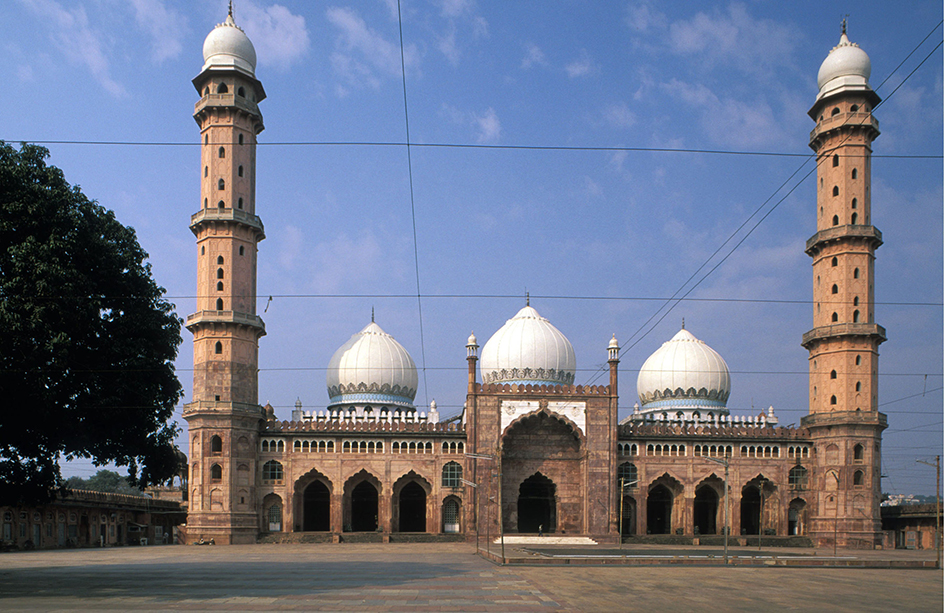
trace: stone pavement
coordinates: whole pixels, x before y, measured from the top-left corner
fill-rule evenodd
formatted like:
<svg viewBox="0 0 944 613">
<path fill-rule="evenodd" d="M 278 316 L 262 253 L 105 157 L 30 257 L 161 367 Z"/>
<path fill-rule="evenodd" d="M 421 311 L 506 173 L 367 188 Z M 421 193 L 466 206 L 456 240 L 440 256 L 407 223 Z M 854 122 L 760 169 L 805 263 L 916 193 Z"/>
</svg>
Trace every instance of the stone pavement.
<svg viewBox="0 0 944 613">
<path fill-rule="evenodd" d="M 221 546 L 211 547 L 173 546 L 0 553 L 0 610 L 120 610 L 251 611 L 288 610 L 369 611 L 661 611 L 695 610 L 750 611 L 777 609 L 856 611 L 942 611 L 942 574 L 937 570 L 818 569 L 743 567 L 498 567 L 476 555 L 474 546 L 462 543 L 442 544 L 320 544 Z"/>
</svg>

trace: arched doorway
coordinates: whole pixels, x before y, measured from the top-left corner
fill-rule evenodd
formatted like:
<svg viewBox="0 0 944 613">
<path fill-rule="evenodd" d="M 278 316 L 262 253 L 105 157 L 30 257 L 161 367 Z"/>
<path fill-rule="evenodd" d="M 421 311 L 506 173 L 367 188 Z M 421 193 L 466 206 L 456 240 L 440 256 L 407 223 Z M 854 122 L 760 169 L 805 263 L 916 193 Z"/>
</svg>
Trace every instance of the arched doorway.
<svg viewBox="0 0 944 613">
<path fill-rule="evenodd" d="M 717 534 L 717 521 L 719 496 L 715 488 L 706 484 L 696 489 L 693 511 L 694 519 L 694 534 L 701 535 Z"/>
<path fill-rule="evenodd" d="M 759 534 L 761 502 L 759 486 L 753 485 L 748 485 L 742 489 L 740 521 L 741 519 L 741 534 L 748 535 Z"/>
<path fill-rule="evenodd" d="M 330 490 L 322 481 L 314 481 L 304 489 L 303 502 L 303 531 L 330 531 Z"/>
<path fill-rule="evenodd" d="M 518 515 L 518 533 L 536 533 L 540 531 L 547 533 L 556 532 L 556 502 L 555 497 L 556 487 L 552 480 L 537 472 L 520 484 L 517 507 Z"/>
<path fill-rule="evenodd" d="M 636 501 L 634 497 L 628 494 L 624 494 L 622 502 L 622 536 L 630 536 L 636 534 Z"/>
<path fill-rule="evenodd" d="M 797 536 L 805 534 L 806 514 L 806 502 L 802 499 L 798 498 L 791 501 L 788 510 L 788 535 Z"/>
<path fill-rule="evenodd" d="M 365 479 L 353 488 L 351 495 L 351 530 L 355 532 L 370 531 L 376 531 L 378 527 L 378 492 L 375 486 Z"/>
<path fill-rule="evenodd" d="M 399 532 L 426 532 L 426 492 L 417 482 L 411 481 L 400 490 L 399 497 Z"/>
<path fill-rule="evenodd" d="M 460 532 L 460 514 L 461 508 L 458 498 L 450 497 L 445 500 L 442 507 L 443 526 L 442 531 L 445 533 L 456 533 Z"/>
<path fill-rule="evenodd" d="M 672 492 L 664 485 L 659 484 L 651 488 L 648 495 L 647 506 L 647 526 L 649 534 L 671 534 L 671 524 L 673 500 Z"/>
</svg>

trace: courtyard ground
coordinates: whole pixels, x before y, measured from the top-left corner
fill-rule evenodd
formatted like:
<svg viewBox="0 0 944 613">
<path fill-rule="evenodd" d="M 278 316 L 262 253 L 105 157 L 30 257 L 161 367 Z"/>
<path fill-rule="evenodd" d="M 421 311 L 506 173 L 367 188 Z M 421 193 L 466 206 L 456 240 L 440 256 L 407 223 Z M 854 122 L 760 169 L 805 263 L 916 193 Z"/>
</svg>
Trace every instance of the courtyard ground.
<svg viewBox="0 0 944 613">
<path fill-rule="evenodd" d="M 138 610 L 251 611 L 290 610 L 367 611 L 747 611 L 776 610 L 885 611 L 889 610 L 942 611 L 942 574 L 939 570 L 917 569 L 799 568 L 676 566 L 497 566 L 475 554 L 475 546 L 463 543 L 432 544 L 311 544 L 223 546 L 170 546 L 0 553 L 0 610 Z M 903 559 L 934 559 L 932 552 L 865 552 Z M 839 552 L 843 555 L 862 556 L 863 552 Z"/>
</svg>

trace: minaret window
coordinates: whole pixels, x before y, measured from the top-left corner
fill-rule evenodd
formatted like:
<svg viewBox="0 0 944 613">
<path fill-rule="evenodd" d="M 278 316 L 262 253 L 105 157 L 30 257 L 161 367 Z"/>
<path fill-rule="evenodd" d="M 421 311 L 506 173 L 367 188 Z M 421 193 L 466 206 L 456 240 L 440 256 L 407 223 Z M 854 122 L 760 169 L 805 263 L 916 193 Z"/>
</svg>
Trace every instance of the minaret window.
<svg viewBox="0 0 944 613">
<path fill-rule="evenodd" d="M 239 177 L 243 177 L 243 166 L 241 165 L 239 166 L 238 167 L 238 175 Z"/>
<path fill-rule="evenodd" d="M 862 471 L 855 471 L 853 479 L 853 485 L 856 487 L 862 487 L 864 484 L 864 476 Z"/>
<path fill-rule="evenodd" d="M 839 224 L 839 220 L 838 216 L 833 215 L 832 225 L 834 226 L 838 226 Z M 219 188 L 222 189 L 222 188 L 223 187 Z"/>
<path fill-rule="evenodd" d="M 205 97 L 206 96 L 210 94 L 210 90 L 208 86 L 206 87 L 205 88 L 203 93 Z"/>
<path fill-rule="evenodd" d="M 838 167 L 839 165 L 839 157 L 838 155 L 834 155 L 832 159 L 832 166 L 834 167 Z"/>
<path fill-rule="evenodd" d="M 838 285 L 834 284 L 832 287 L 831 292 L 833 295 L 838 294 Z"/>
<path fill-rule="evenodd" d="M 219 355 L 222 354 L 223 350 L 222 343 L 218 341 L 215 345 L 215 354 Z"/>
<path fill-rule="evenodd" d="M 224 272 L 223 268 L 219 268 L 217 272 L 217 279 L 223 279 L 224 277 Z"/>
<path fill-rule="evenodd" d="M 203 204 L 204 208 L 208 208 L 208 200 L 206 197 Z"/>
<path fill-rule="evenodd" d="M 218 86 L 217 89 L 217 93 L 219 94 L 223 94 L 228 93 L 228 88 L 226 84 L 221 82 Z"/>
<path fill-rule="evenodd" d="M 852 105 L 850 109 L 851 112 L 854 113 L 858 112 L 858 105 Z"/>
<path fill-rule="evenodd" d="M 859 311 L 857 310 L 855 310 L 853 314 L 853 321 L 854 323 L 858 323 L 859 321 Z"/>
<path fill-rule="evenodd" d="M 205 246 L 201 246 L 201 255 L 205 255 Z"/>
<path fill-rule="evenodd" d="M 220 178 L 218 182 L 218 189 L 220 190 L 224 190 L 225 188 L 225 182 L 223 178 Z"/>
<path fill-rule="evenodd" d="M 838 196 L 839 194 L 839 188 L 838 186 L 834 186 L 832 191 L 832 195 L 834 196 Z"/>
<path fill-rule="evenodd" d="M 204 177 L 208 177 L 208 166 L 205 166 L 204 175 Z"/>
<path fill-rule="evenodd" d="M 855 362 L 856 366 L 862 365 L 861 364 L 861 356 L 856 356 Z"/>
<path fill-rule="evenodd" d="M 857 179 L 857 169 L 853 168 L 851 174 L 851 176 L 853 180 Z"/>
<path fill-rule="evenodd" d="M 205 135 L 204 139 L 204 143 L 205 145 L 208 144 L 208 135 Z"/>
<path fill-rule="evenodd" d="M 856 226 L 858 219 L 857 213 L 853 213 L 851 217 L 851 224 Z"/>
<path fill-rule="evenodd" d="M 211 468 L 211 482 L 217 483 L 221 482 L 222 478 L 222 467 L 218 464 L 214 464 Z"/>
<path fill-rule="evenodd" d="M 223 281 L 222 283 L 221 281 L 217 283 L 217 291 L 223 291 L 224 289 Z"/>
<path fill-rule="evenodd" d="M 855 267 L 853 275 L 854 279 L 858 279 L 859 277 L 859 269 Z"/>
<path fill-rule="evenodd" d="M 830 405 L 837 405 L 837 397 L 834 395 L 832 395 L 830 399 Z"/>
<path fill-rule="evenodd" d="M 218 208 L 221 209 L 225 208 L 225 204 L 223 200 L 220 200 L 218 203 Z"/>
<path fill-rule="evenodd" d="M 244 87 L 239 87 L 237 90 L 237 95 L 241 97 L 245 97 L 245 91 Z"/>
<path fill-rule="evenodd" d="M 860 392 L 861 390 L 861 382 L 856 382 L 855 390 L 856 392 Z"/>
<path fill-rule="evenodd" d="M 836 107 L 832 110 L 831 115 L 832 116 L 834 116 L 839 114 L 840 113 L 840 109 L 837 107 Z"/>
<path fill-rule="evenodd" d="M 216 454 L 222 454 L 222 440 L 220 436 L 214 435 L 211 439 L 211 453 Z"/>
<path fill-rule="evenodd" d="M 239 248 L 239 255 L 242 256 L 244 255 L 244 248 L 245 247 L 241 246 Z"/>
<path fill-rule="evenodd" d="M 831 261 L 831 266 L 834 267 L 838 266 L 838 259 L 837 257 L 833 257 Z"/>
<path fill-rule="evenodd" d="M 221 146 L 218 150 L 218 157 L 221 158 L 225 158 L 225 148 Z"/>
<path fill-rule="evenodd" d="M 853 209 L 857 209 L 857 199 L 855 198 L 854 197 L 851 204 L 851 208 Z"/>
<path fill-rule="evenodd" d="M 224 264 L 224 260 L 223 256 L 219 255 L 217 259 L 217 263 L 218 265 L 222 265 Z"/>
<path fill-rule="evenodd" d="M 238 200 L 238 208 L 241 209 L 243 208 L 243 199 L 241 196 Z"/>
<path fill-rule="evenodd" d="M 858 296 L 855 296 L 854 299 L 853 304 L 854 306 L 858 306 L 859 304 L 859 300 Z"/>
<path fill-rule="evenodd" d="M 830 379 L 837 379 L 837 372 L 836 370 L 832 370 L 830 373 Z"/>
<path fill-rule="evenodd" d="M 838 313 L 835 312 L 832 314 L 831 321 L 834 323 L 838 322 Z"/>
<path fill-rule="evenodd" d="M 243 135 L 241 134 L 239 134 L 238 139 L 238 144 L 241 145 L 243 144 Z"/>
<path fill-rule="evenodd" d="M 216 310 L 221 311 L 225 310 L 224 309 L 224 303 L 222 299 L 217 299 L 216 304 Z"/>
</svg>

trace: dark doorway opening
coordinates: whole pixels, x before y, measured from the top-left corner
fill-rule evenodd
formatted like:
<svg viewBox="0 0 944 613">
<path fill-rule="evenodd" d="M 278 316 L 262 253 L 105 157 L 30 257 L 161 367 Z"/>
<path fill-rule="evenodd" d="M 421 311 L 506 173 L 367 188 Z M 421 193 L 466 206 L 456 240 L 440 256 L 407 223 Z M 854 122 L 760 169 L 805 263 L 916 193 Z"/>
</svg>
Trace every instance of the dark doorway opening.
<svg viewBox="0 0 944 613">
<path fill-rule="evenodd" d="M 704 485 L 697 489 L 695 495 L 693 512 L 694 516 L 694 528 L 695 534 L 706 535 L 717 534 L 717 519 L 719 496 L 714 488 L 708 485 Z"/>
<path fill-rule="evenodd" d="M 761 502 L 759 489 L 753 485 L 742 489 L 741 508 L 741 534 L 748 535 L 759 534 L 760 516 L 760 506 Z"/>
<path fill-rule="evenodd" d="M 363 481 L 353 489 L 351 496 L 351 529 L 356 532 L 369 531 L 376 531 L 378 527 L 378 491 L 369 481 Z"/>
<path fill-rule="evenodd" d="M 304 492 L 303 531 L 330 531 L 330 492 L 325 484 L 320 481 L 315 481 L 308 485 Z"/>
<path fill-rule="evenodd" d="M 401 532 L 426 532 L 426 494 L 423 488 L 417 482 L 413 481 L 403 487 L 399 496 L 399 528 Z"/>
<path fill-rule="evenodd" d="M 650 534 L 671 534 L 671 524 L 673 497 L 669 489 L 665 486 L 660 484 L 651 489 L 648 496 L 647 507 L 647 529 Z"/>
<path fill-rule="evenodd" d="M 628 536 L 636 534 L 636 501 L 632 496 L 624 495 L 622 503 L 622 536 Z"/>
<path fill-rule="evenodd" d="M 520 484 L 517 508 L 518 512 L 518 533 L 537 533 L 541 531 L 547 533 L 556 532 L 556 503 L 555 498 L 556 486 L 550 479 L 537 472 Z"/>
</svg>

